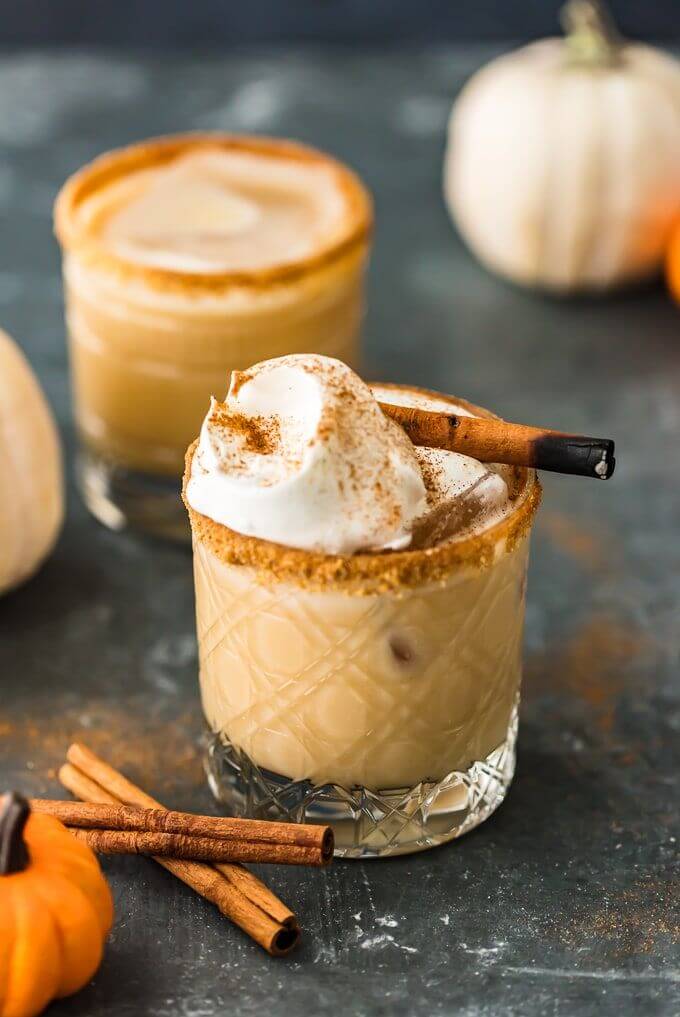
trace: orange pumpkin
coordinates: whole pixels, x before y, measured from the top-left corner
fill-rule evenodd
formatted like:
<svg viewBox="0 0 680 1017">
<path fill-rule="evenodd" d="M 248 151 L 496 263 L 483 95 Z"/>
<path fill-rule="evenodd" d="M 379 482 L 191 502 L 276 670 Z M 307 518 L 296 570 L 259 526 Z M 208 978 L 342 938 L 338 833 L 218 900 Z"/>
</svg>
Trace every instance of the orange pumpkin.
<svg viewBox="0 0 680 1017">
<path fill-rule="evenodd" d="M 680 220 L 676 225 L 671 233 L 666 255 L 666 277 L 669 288 L 676 301 L 680 302 Z"/>
<path fill-rule="evenodd" d="M 104 943 L 113 921 L 113 907 L 111 893 L 94 854 L 84 843 L 76 840 L 58 820 L 44 814 L 31 814 L 27 800 L 14 792 L 0 797 L 0 1017 L 34 1017 L 53 999 L 74 993 L 90 980 L 101 962 Z"/>
</svg>

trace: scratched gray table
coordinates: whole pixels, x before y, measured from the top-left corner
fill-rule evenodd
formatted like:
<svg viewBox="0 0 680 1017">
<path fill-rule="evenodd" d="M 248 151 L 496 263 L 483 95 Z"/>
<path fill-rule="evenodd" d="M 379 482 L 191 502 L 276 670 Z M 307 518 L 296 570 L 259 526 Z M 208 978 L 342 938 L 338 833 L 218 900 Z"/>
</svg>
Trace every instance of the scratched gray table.
<svg viewBox="0 0 680 1017">
<path fill-rule="evenodd" d="M 445 118 L 451 96 L 488 50 L 391 54 L 322 52 L 136 59 L 117 54 L 6 55 L 0 59 L 0 322 L 22 341 L 56 408 L 71 472 L 73 447 L 57 253 L 50 235 L 50 203 L 64 176 L 102 149 L 154 133 L 190 128 L 248 129 L 292 135 L 330 149 L 357 167 L 376 194 L 378 225 L 366 334 L 370 375 L 440 387 L 492 406 L 507 417 L 617 437 L 620 466 L 611 484 L 548 477 L 531 570 L 518 776 L 507 802 L 491 821 L 458 843 L 420 856 L 382 862 L 338 863 L 328 873 L 272 869 L 265 874 L 277 892 L 296 908 L 304 928 L 303 946 L 289 960 L 271 960 L 208 905 L 145 859 L 113 859 L 104 863 L 116 896 L 117 920 L 103 966 L 90 988 L 53 1008 L 54 1017 L 124 1017 L 275 1013 L 403 1015 L 672 1015 L 680 1009 L 680 917 L 677 911 L 680 600 L 680 314 L 658 286 L 603 301 L 558 302 L 523 293 L 488 276 L 465 253 L 444 215 L 439 184 Z M 0 602 L 0 784 L 39 794 L 59 794 L 53 773 L 70 738 L 80 736 L 168 803 L 197 810 L 213 807 L 202 782 L 190 557 L 186 550 L 106 531 L 89 518 L 71 488 L 65 530 L 54 556 L 34 582 Z"/>
</svg>

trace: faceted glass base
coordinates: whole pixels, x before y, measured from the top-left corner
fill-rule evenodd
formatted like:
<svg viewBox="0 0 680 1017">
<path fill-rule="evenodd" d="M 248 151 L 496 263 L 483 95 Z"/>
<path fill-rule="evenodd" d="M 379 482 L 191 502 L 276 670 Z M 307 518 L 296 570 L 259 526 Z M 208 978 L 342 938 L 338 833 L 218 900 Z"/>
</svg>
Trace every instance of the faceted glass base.
<svg viewBox="0 0 680 1017">
<path fill-rule="evenodd" d="M 206 771 L 212 792 L 234 815 L 258 819 L 328 824 L 334 828 L 337 857 L 364 858 L 404 854 L 424 850 L 457 838 L 486 820 L 503 801 L 513 777 L 515 766 L 518 712 L 516 704 L 513 710 L 505 741 L 484 760 L 475 762 L 467 771 L 450 773 L 438 782 L 422 782 L 411 788 L 374 791 L 361 787 L 346 788 L 333 784 L 314 786 L 309 780 L 295 781 L 259 768 L 243 752 L 221 737 L 213 736 L 206 755 Z"/>
<path fill-rule="evenodd" d="M 190 527 L 180 493 L 180 477 L 161 477 L 134 471 L 108 461 L 84 448 L 79 454 L 76 468 L 78 485 L 87 507 L 98 520 L 111 529 L 120 530 L 129 527 L 161 537 L 184 542 L 190 541 Z"/>
</svg>

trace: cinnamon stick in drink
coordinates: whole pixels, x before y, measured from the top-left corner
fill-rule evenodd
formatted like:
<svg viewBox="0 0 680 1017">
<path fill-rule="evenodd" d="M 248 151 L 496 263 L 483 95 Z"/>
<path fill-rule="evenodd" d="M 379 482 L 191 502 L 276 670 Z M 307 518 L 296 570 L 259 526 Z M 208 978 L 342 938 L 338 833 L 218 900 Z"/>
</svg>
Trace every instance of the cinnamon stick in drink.
<svg viewBox="0 0 680 1017">
<path fill-rule="evenodd" d="M 402 426 L 414 445 L 445 449 L 465 454 L 480 461 L 536 468 L 548 471 L 606 479 L 612 476 L 615 466 L 615 443 L 610 439 L 596 438 L 507 422 L 502 420 L 476 417 L 380 402 L 381 411 Z"/>
<path fill-rule="evenodd" d="M 292 950 L 300 939 L 300 927 L 294 914 L 251 872 L 238 864 L 226 863 L 213 866 L 204 863 L 154 856 L 154 860 L 205 898 L 215 904 L 219 910 L 273 956 L 284 956 Z M 70 747 L 67 757 L 75 762 L 66 763 L 59 771 L 59 778 L 64 786 L 75 795 L 88 801 L 120 805 L 122 799 L 116 795 L 123 794 L 127 804 L 136 804 L 144 808 L 163 808 L 160 804 L 105 763 L 84 746 L 75 744 Z M 99 780 L 93 779 L 95 773 Z"/>
<path fill-rule="evenodd" d="M 333 833 L 329 826 L 294 824 L 198 815 L 170 810 L 140 808 L 135 806 L 34 799 L 31 803 L 32 810 L 53 815 L 69 827 L 85 828 L 92 831 L 88 838 L 91 845 L 99 844 L 101 853 L 130 853 L 153 854 L 210 861 L 245 861 L 266 863 L 322 865 L 331 862 L 334 845 Z M 95 837 L 96 829 L 108 832 L 135 833 L 137 837 Z"/>
</svg>

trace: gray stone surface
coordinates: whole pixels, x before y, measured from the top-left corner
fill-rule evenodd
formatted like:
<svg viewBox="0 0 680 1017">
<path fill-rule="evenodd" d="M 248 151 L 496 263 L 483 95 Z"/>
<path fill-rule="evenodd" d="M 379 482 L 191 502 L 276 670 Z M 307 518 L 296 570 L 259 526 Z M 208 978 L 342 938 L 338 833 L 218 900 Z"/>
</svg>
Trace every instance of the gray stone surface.
<svg viewBox="0 0 680 1017">
<path fill-rule="evenodd" d="M 145 859 L 112 859 L 103 863 L 116 895 L 117 920 L 103 966 L 90 988 L 50 1011 L 56 1016 L 115 1017 L 279 1013 L 378 1015 L 673 1015 L 680 1011 L 680 916 L 678 912 L 678 663 L 680 644 L 680 314 L 659 285 L 600 301 L 557 302 L 517 290 L 488 276 L 465 252 L 446 219 L 439 192 L 446 108 L 463 78 L 489 51 L 438 51 L 386 55 L 325 53 L 132 59 L 122 55 L 30 54 L 0 58 L 0 323 L 19 339 L 43 381 L 58 415 L 71 478 L 73 451 L 57 251 L 50 234 L 50 206 L 58 186 L 69 172 L 102 149 L 154 133 L 189 128 L 249 129 L 297 136 L 331 150 L 357 167 L 376 194 L 378 225 L 366 331 L 369 374 L 439 387 L 491 406 L 508 417 L 617 438 L 618 472 L 610 484 L 550 477 L 533 550 L 518 775 L 507 802 L 487 824 L 458 843 L 423 855 L 382 862 L 336 864 L 329 873 L 270 869 L 266 878 L 301 917 L 305 942 L 290 960 L 272 961 L 201 900 Z M 0 602 L 0 784 L 39 794 L 60 794 L 53 776 L 70 738 L 82 737 L 168 803 L 201 811 L 212 807 L 202 780 L 189 551 L 107 531 L 89 518 L 71 487 L 66 527 L 53 558 L 30 584 Z"/>
</svg>

